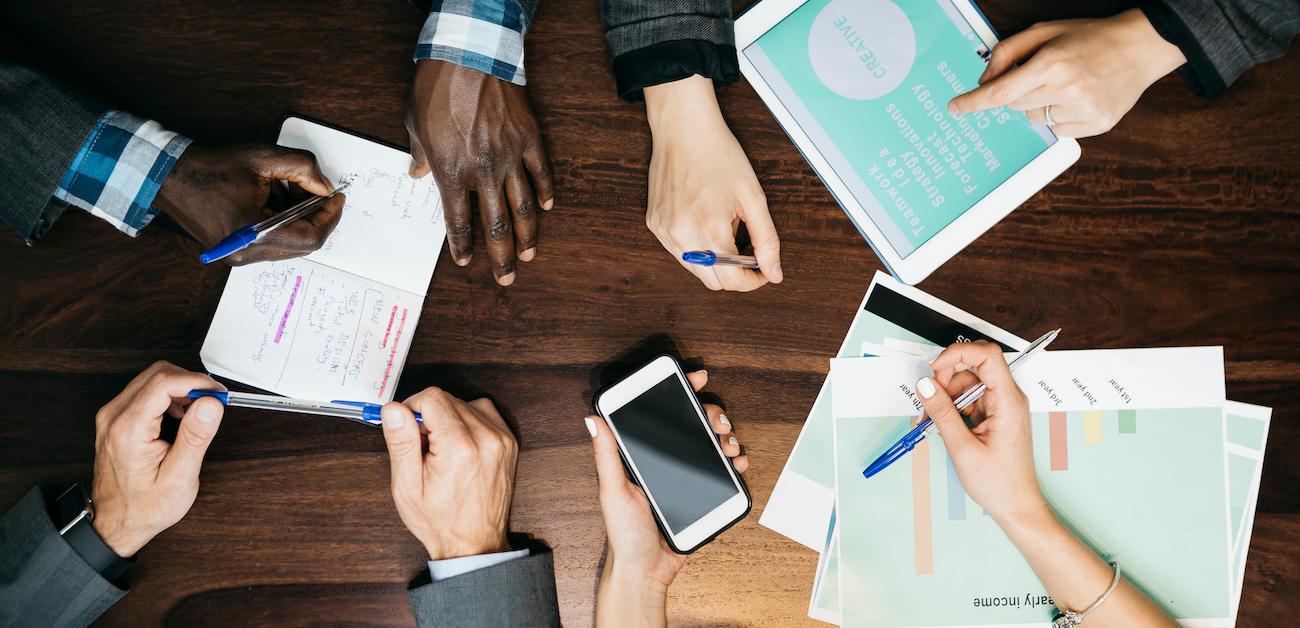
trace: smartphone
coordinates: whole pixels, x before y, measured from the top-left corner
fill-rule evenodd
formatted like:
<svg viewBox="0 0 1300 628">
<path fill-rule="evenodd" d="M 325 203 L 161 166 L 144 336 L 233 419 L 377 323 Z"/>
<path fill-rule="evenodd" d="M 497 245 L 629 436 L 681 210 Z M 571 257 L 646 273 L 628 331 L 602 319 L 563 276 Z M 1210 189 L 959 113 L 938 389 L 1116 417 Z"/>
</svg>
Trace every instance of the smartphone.
<svg viewBox="0 0 1300 628">
<path fill-rule="evenodd" d="M 647 496 L 660 531 L 674 552 L 686 554 L 694 551 L 746 516 L 753 506 L 747 488 L 725 455 L 703 409 L 677 360 L 664 354 L 656 358 L 627 377 L 598 393 L 595 402 L 597 413 L 605 419 L 616 439 L 625 468 Z"/>
</svg>

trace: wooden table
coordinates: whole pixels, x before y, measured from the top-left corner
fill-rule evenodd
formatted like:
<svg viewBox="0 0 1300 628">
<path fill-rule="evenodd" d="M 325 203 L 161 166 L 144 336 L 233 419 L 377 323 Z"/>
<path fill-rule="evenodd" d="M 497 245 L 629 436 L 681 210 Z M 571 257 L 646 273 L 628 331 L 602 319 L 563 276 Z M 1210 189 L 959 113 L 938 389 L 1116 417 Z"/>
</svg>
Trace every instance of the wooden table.
<svg viewBox="0 0 1300 628">
<path fill-rule="evenodd" d="M 496 287 L 481 254 L 470 268 L 440 263 L 402 380 L 400 396 L 434 384 L 465 395 L 487 390 L 517 424 L 522 446 L 512 528 L 539 536 L 554 547 L 562 615 L 567 625 L 589 625 L 603 540 L 590 447 L 581 419 L 589 410 L 592 369 L 643 337 L 663 331 L 707 368 L 750 452 L 755 514 L 692 558 L 671 591 L 671 620 L 686 625 L 786 625 L 812 622 L 804 617 L 816 555 L 756 523 L 854 310 L 879 262 L 746 83 L 721 90 L 722 108 L 761 179 L 782 237 L 786 283 L 749 294 L 712 294 L 673 261 L 643 224 L 649 142 L 642 106 L 618 102 L 594 0 L 544 0 L 527 43 L 529 84 L 557 174 L 557 207 L 543 218 L 540 254 L 509 288 Z M 1158 83 L 1112 134 L 1084 141 L 1081 162 L 925 281 L 923 289 L 1024 336 L 1062 325 L 1059 349 L 1223 344 L 1230 398 L 1275 408 L 1241 610 L 1242 625 L 1265 625 L 1300 608 L 1300 408 L 1288 400 L 1300 391 L 1300 209 L 1295 181 L 1300 175 L 1300 53 L 1250 72 L 1216 103 L 1205 103 L 1174 76 Z M 130 594 L 103 616 L 103 624 L 412 623 L 404 588 L 426 560 L 391 505 L 385 448 L 379 435 L 346 422 L 241 411 L 229 413 L 204 465 L 202 493 L 185 519 L 141 551 Z M 421 14 L 402 2 L 159 2 L 6 2 L 0 25 L 94 93 L 202 141 L 273 140 L 281 114 L 295 110 L 405 146 L 402 120 Z M 197 265 L 197 245 L 159 227 L 131 241 L 97 219 L 73 210 L 33 249 L 8 232 L 0 234 L 0 404 L 0 509 L 9 507 L 35 482 L 76 479 L 92 462 L 93 412 L 154 359 L 201 370 L 197 355 L 227 274 Z M 989 0 L 990 19 L 1005 33 L 1051 17 L 1109 14 L 1122 5 Z"/>
</svg>

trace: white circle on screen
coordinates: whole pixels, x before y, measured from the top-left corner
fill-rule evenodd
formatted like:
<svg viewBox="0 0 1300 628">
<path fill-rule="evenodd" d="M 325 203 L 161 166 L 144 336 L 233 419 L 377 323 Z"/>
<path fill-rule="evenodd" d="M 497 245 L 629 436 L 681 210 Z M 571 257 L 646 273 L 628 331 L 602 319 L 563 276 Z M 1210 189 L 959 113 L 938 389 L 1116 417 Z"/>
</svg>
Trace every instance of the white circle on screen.
<svg viewBox="0 0 1300 628">
<path fill-rule="evenodd" d="M 809 56 L 811 64 L 820 81 L 829 89 L 843 97 L 856 100 L 870 100 L 886 95 L 898 87 L 908 74 L 915 58 L 916 46 L 913 28 L 905 13 L 890 0 L 831 0 L 814 19 L 809 35 Z"/>
</svg>

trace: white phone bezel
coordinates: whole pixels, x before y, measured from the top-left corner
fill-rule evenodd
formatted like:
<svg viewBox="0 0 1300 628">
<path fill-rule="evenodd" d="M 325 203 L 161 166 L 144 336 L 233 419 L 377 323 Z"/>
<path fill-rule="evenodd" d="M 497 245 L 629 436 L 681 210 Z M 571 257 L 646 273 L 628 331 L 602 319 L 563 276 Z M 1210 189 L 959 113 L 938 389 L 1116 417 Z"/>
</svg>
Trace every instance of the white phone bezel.
<svg viewBox="0 0 1300 628">
<path fill-rule="evenodd" d="M 646 494 L 661 528 L 677 551 L 693 550 L 745 514 L 752 504 L 735 471 L 715 438 L 707 417 L 694 392 L 675 360 L 668 356 L 660 356 L 628 377 L 601 393 L 596 402 L 597 411 L 605 420 L 615 437 L 626 464 Z M 718 456 L 732 481 L 737 494 L 679 532 L 675 534 L 661 512 L 655 496 L 648 488 L 634 459 L 627 452 L 615 421 L 610 416 L 668 377 L 676 378 L 692 405 Z"/>
<path fill-rule="evenodd" d="M 900 255 L 801 127 L 745 54 L 745 49 L 808 0 L 761 0 L 735 20 L 736 45 L 741 72 L 828 188 L 854 224 L 891 273 L 906 284 L 912 285 L 918 283 L 1052 181 L 1080 157 L 1080 147 L 1074 139 L 1056 136 L 1056 142 L 948 225 L 905 257 Z M 970 0 L 950 0 L 990 50 L 999 40 L 979 9 Z"/>
</svg>

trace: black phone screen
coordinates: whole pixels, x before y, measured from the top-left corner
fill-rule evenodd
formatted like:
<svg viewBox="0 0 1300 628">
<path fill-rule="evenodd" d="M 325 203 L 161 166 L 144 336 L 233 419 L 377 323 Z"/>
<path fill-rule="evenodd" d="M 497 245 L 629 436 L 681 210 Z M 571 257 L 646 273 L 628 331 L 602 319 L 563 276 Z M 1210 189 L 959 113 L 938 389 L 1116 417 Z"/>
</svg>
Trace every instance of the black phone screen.
<svg viewBox="0 0 1300 628">
<path fill-rule="evenodd" d="M 643 488 L 652 495 L 671 531 L 677 534 L 737 494 L 739 490 L 729 475 L 725 462 L 714 447 L 715 436 L 700 420 L 679 377 L 671 375 L 613 413 L 610 418 L 623 444 L 625 452 L 642 476 Z"/>
</svg>

